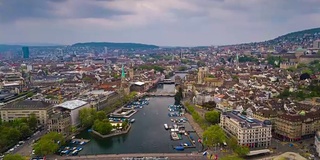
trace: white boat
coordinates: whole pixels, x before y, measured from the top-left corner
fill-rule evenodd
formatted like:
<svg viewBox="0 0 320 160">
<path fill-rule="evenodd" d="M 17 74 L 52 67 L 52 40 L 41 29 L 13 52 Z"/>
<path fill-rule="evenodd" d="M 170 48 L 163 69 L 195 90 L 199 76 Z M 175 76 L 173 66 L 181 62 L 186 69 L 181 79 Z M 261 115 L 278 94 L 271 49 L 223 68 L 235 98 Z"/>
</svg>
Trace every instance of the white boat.
<svg viewBox="0 0 320 160">
<path fill-rule="evenodd" d="M 164 124 L 164 127 L 167 131 L 168 129 L 168 125 L 166 124 Z"/>
<path fill-rule="evenodd" d="M 135 119 L 131 119 L 130 122 L 131 123 L 135 122 Z"/>
</svg>

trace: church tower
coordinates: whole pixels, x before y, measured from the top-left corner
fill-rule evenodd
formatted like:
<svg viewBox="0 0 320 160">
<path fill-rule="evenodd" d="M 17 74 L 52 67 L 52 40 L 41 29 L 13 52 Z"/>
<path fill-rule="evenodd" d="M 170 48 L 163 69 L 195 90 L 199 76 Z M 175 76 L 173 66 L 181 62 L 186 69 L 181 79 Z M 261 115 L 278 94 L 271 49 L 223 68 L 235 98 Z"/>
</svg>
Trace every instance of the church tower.
<svg viewBox="0 0 320 160">
<path fill-rule="evenodd" d="M 125 86 L 123 86 L 125 82 L 125 76 L 124 65 L 122 65 L 121 74 L 121 87 L 120 87 L 122 91 L 123 89 L 123 87 Z"/>
</svg>

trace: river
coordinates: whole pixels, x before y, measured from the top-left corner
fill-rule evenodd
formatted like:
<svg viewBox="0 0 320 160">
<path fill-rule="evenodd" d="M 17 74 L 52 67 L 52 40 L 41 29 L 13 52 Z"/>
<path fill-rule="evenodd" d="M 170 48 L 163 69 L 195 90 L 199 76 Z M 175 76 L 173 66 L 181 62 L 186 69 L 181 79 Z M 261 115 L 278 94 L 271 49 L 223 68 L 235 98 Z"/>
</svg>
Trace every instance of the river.
<svg viewBox="0 0 320 160">
<path fill-rule="evenodd" d="M 187 152 L 191 152 L 200 150 L 200 144 L 196 141 L 196 148 L 189 148 L 182 151 L 177 151 L 173 149 L 173 147 L 189 141 L 184 135 L 183 139 L 178 141 L 172 141 L 170 138 L 170 134 L 168 130 L 165 130 L 163 124 L 169 124 L 173 123 L 169 120 L 173 117 L 168 117 L 168 105 L 175 103 L 173 97 L 150 97 L 149 105 L 146 105 L 143 109 L 139 109 L 137 113 L 131 117 L 136 120 L 128 134 L 104 139 L 99 138 L 93 135 L 85 130 L 75 137 L 79 138 L 90 139 L 91 141 L 83 147 L 83 151 L 80 152 L 79 155 L 93 154 L 106 154 L 137 153 L 164 153 Z M 172 92 L 174 89 L 174 85 L 161 85 L 156 88 L 156 92 Z M 185 123 L 186 130 L 190 130 L 192 128 L 189 123 Z M 197 141 L 198 136 L 194 133 L 191 133 L 191 136 Z"/>
</svg>

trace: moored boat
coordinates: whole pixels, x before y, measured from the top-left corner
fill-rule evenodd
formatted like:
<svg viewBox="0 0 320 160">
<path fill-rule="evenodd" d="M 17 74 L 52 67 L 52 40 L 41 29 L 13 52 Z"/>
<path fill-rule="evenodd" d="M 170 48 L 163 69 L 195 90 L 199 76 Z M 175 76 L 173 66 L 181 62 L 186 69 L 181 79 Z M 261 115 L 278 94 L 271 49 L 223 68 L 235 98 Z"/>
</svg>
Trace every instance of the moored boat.
<svg viewBox="0 0 320 160">
<path fill-rule="evenodd" d="M 168 129 L 168 125 L 166 124 L 164 124 L 164 127 L 167 131 Z"/>
</svg>

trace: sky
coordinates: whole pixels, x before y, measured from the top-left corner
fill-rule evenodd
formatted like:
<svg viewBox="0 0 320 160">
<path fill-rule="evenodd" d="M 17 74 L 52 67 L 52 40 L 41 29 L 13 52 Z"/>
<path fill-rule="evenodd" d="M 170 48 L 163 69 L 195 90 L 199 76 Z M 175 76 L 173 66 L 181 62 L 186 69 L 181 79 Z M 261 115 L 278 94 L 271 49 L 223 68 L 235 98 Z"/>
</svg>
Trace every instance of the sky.
<svg viewBox="0 0 320 160">
<path fill-rule="evenodd" d="M 293 31 L 297 31 L 312 28 L 320 27 L 320 0 L 0 0 L 0 44 L 25 43 L 38 43 L 71 44 L 79 42 L 90 42 L 94 41 L 103 42 L 131 42 L 151 44 L 162 46 L 193 46 L 234 44 L 248 42 L 254 42 L 268 40 Z"/>
</svg>

